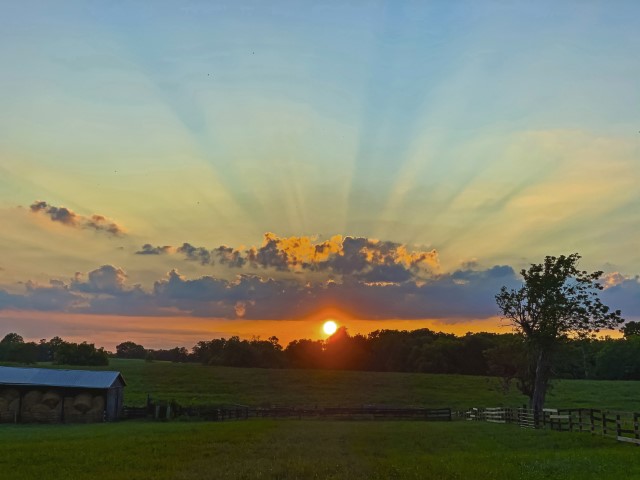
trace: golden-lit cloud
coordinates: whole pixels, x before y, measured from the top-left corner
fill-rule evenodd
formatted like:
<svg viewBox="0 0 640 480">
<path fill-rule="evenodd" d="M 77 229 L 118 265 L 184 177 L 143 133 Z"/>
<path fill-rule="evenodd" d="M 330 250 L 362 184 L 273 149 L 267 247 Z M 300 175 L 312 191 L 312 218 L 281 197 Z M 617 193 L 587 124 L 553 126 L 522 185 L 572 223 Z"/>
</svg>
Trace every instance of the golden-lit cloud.
<svg viewBox="0 0 640 480">
<path fill-rule="evenodd" d="M 434 249 L 426 250 L 394 242 L 367 238 L 336 235 L 324 240 L 309 236 L 280 237 L 268 231 L 264 236 L 263 245 L 245 248 L 241 247 L 220 246 L 215 248 L 198 247 L 184 242 L 181 247 L 144 245 L 135 254 L 143 255 L 182 254 L 186 259 L 205 265 L 219 264 L 231 268 L 272 269 L 281 272 L 324 272 L 340 275 L 357 275 L 368 277 L 370 281 L 404 281 L 416 276 L 431 275 L 439 271 L 439 261 L 438 254 Z"/>
</svg>

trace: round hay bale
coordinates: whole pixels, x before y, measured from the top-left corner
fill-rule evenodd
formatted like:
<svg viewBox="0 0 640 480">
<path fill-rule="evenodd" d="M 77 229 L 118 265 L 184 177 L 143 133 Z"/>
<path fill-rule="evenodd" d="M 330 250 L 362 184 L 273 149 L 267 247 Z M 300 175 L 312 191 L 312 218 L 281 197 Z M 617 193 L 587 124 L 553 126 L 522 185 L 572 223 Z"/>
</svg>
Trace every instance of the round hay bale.
<svg viewBox="0 0 640 480">
<path fill-rule="evenodd" d="M 104 410 L 100 410 L 92 408 L 92 409 L 87 412 L 84 416 L 87 422 L 102 422 L 104 418 Z"/>
<path fill-rule="evenodd" d="M 73 405 L 74 409 L 82 413 L 85 413 L 92 408 L 92 403 L 93 397 L 89 394 L 84 393 L 76 396 L 74 400 Z"/>
<path fill-rule="evenodd" d="M 15 389 L 10 388 L 8 389 L 4 389 L 0 394 L 0 396 L 10 401 L 14 399 L 16 399 L 20 397 L 19 391 Z"/>
<path fill-rule="evenodd" d="M 49 423 L 55 421 L 56 419 L 55 411 L 53 411 L 46 405 L 41 403 L 31 406 L 31 420 L 36 422 L 45 423 Z"/>
<path fill-rule="evenodd" d="M 60 403 L 62 398 L 60 394 L 54 391 L 47 391 L 44 395 L 43 394 L 42 403 L 46 405 L 50 408 L 53 409 Z"/>
<path fill-rule="evenodd" d="M 66 416 L 72 412 L 75 412 L 73 406 L 75 398 L 71 396 L 68 396 L 64 397 L 64 408 L 65 416 Z"/>
<path fill-rule="evenodd" d="M 92 410 L 100 411 L 104 410 L 105 405 L 104 398 L 101 396 L 94 396 L 92 402 Z"/>
<path fill-rule="evenodd" d="M 23 398 L 23 405 L 25 408 L 29 408 L 34 405 L 41 403 L 43 395 L 41 391 L 33 390 L 26 393 Z"/>
</svg>

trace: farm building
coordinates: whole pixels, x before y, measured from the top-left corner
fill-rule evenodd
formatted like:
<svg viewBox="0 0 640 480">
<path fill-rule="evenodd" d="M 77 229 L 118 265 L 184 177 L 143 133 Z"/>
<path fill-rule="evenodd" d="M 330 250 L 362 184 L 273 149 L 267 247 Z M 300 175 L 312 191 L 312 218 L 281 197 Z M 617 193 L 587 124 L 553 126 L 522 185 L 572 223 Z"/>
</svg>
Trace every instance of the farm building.
<svg viewBox="0 0 640 480">
<path fill-rule="evenodd" d="M 53 369 L 0 367 L 0 422 L 79 423 L 110 421 L 116 420 L 122 412 L 125 382 L 121 374 L 115 371 L 60 370 Z"/>
</svg>

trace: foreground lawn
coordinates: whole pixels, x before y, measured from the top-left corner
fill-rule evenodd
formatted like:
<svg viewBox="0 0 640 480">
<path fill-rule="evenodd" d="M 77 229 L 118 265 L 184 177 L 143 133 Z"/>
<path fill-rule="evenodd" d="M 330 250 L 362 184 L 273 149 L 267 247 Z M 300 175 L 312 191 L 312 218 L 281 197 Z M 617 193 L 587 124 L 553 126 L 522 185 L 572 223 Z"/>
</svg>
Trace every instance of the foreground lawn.
<svg viewBox="0 0 640 480">
<path fill-rule="evenodd" d="M 0 425 L 0 478 L 33 479 L 194 479 L 243 478 L 247 479 L 342 478 L 384 479 L 397 478 L 442 479 L 575 479 L 640 478 L 640 458 L 634 447 L 587 434 L 524 430 L 515 426 L 470 422 L 433 423 L 419 422 L 378 422 L 271 420 L 252 420 L 239 422 L 209 423 L 180 423 L 123 422 L 115 424 L 35 426 Z"/>
</svg>

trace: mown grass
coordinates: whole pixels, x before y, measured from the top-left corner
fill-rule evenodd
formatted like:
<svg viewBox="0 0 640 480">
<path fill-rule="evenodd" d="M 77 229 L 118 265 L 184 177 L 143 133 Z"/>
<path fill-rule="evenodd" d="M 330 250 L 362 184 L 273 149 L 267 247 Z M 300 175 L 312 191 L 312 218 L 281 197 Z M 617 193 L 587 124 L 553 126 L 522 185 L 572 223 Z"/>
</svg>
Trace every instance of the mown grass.
<svg viewBox="0 0 640 480">
<path fill-rule="evenodd" d="M 470 405 L 469 401 L 494 403 L 498 401 L 518 404 L 522 398 L 513 391 L 507 398 L 500 392 L 497 383 L 488 378 L 450 375 L 426 375 L 422 374 L 310 370 L 261 369 L 217 367 L 159 362 L 130 361 L 114 360 L 110 367 L 121 370 L 128 383 L 126 398 L 135 403 L 145 400 L 147 392 L 156 398 L 173 399 L 182 404 L 233 403 L 252 405 L 274 404 L 285 405 L 319 405 L 323 406 L 380 404 L 395 405 L 448 406 L 453 403 L 458 407 L 464 408 Z"/>
<path fill-rule="evenodd" d="M 640 459 L 633 446 L 585 433 L 523 430 L 515 426 L 472 422 L 278 420 L 252 419 L 232 422 L 170 422 L 130 421 L 111 424 L 81 425 L 0 425 L 0 479 L 226 479 L 360 478 L 373 479 L 410 478 L 433 479 L 583 479 L 640 478 Z M 464 408 L 471 406 L 519 405 L 526 400 L 514 391 L 504 395 L 496 379 L 470 376 L 299 370 L 246 369 L 114 359 L 108 369 L 121 370 L 127 381 L 126 404 L 143 404 L 148 393 L 157 399 L 175 400 L 184 405 L 241 403 L 255 406 L 265 404 L 325 406 L 377 404 Z M 547 404 L 560 407 L 583 406 L 639 411 L 640 382 L 558 381 Z"/>
<path fill-rule="evenodd" d="M 429 423 L 425 422 L 281 420 L 252 420 L 237 422 L 209 423 L 185 423 L 122 422 L 118 424 L 33 426 L 0 426 L 0 478 L 39 479 L 223 479 L 227 478 L 266 479 L 318 478 L 327 479 L 356 478 L 379 479 L 542 479 L 546 478 L 579 479 L 640 478 L 640 459 L 631 446 L 587 434 L 524 430 L 511 425 L 499 425 L 475 422 Z"/>
<path fill-rule="evenodd" d="M 506 395 L 497 379 L 488 377 L 451 375 L 313 370 L 261 369 L 220 367 L 135 360 L 112 359 L 107 369 L 120 370 L 128 383 L 125 393 L 126 403 L 130 405 L 144 405 L 147 393 L 156 399 L 173 400 L 184 405 L 217 404 L 244 404 L 254 406 L 269 404 L 287 405 L 352 406 L 371 404 L 408 405 L 462 409 L 472 406 L 517 406 L 526 403 L 526 399 L 513 387 Z M 640 411 L 640 382 L 621 381 L 557 380 L 549 394 L 547 405 L 560 408 L 583 407 L 633 411 Z"/>
</svg>

